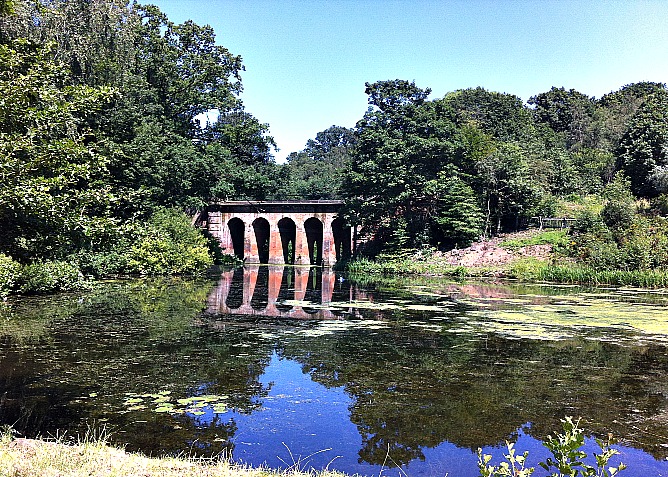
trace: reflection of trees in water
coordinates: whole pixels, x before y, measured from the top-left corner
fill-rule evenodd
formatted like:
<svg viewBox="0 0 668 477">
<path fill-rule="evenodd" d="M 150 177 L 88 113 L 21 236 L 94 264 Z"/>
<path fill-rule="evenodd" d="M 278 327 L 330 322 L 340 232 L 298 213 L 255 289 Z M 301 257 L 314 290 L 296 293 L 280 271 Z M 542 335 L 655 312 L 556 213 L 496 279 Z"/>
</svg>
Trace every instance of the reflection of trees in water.
<svg viewBox="0 0 668 477">
<path fill-rule="evenodd" d="M 660 419 L 667 407 L 663 374 L 668 362 L 664 348 L 617 346 L 611 343 L 583 339 L 553 342 L 505 339 L 494 335 L 472 341 L 472 335 L 438 334 L 429 335 L 399 327 L 388 330 L 359 330 L 332 335 L 325 346 L 321 340 L 286 345 L 284 356 L 301 362 L 313 379 L 327 386 L 345 386 L 345 391 L 355 399 L 351 409 L 351 421 L 357 425 L 363 439 L 360 460 L 375 464 L 384 464 L 388 451 L 396 464 L 405 464 L 414 459 L 424 459 L 423 449 L 433 447 L 445 441 L 467 448 L 501 444 L 528 421 L 533 424 L 528 434 L 540 439 L 560 428 L 559 419 L 566 415 L 583 416 L 586 429 L 600 435 L 610 432 L 631 440 L 632 444 L 659 458 L 665 458 L 668 453 L 662 445 L 666 441 L 650 436 L 668 436 L 668 422 Z M 633 431 L 633 426 L 650 428 L 643 436 Z"/>
<path fill-rule="evenodd" d="M 69 435 L 84 434 L 90 424 L 110 420 L 111 437 L 131 449 L 151 453 L 179 453 L 191 448 L 194 454 L 213 455 L 228 447 L 237 425 L 232 421 L 222 422 L 218 417 L 203 423 L 183 415 L 157 414 L 151 409 L 126 412 L 127 393 L 140 394 L 170 391 L 174 400 L 194 394 L 228 395 L 228 406 L 242 412 L 251 412 L 261 406 L 261 399 L 269 392 L 258 380 L 271 359 L 272 345 L 241 331 L 218 331 L 194 326 L 205 304 L 210 284 L 177 280 L 159 280 L 154 282 L 112 284 L 82 298 L 80 303 L 73 301 L 67 313 L 52 319 L 45 317 L 47 334 L 38 342 L 19 345 L 9 336 L 0 343 L 0 384 L 6 392 L 0 404 L 0 421 L 12 425 L 23 434 L 30 436 L 55 434 L 58 429 L 68 429 Z M 90 398 L 91 391 L 98 395 Z"/>
<path fill-rule="evenodd" d="M 247 414 L 258 408 L 269 390 L 259 382 L 276 346 L 281 356 L 297 360 L 313 379 L 329 387 L 342 386 L 353 399 L 349 414 L 364 439 L 359 459 L 374 464 L 383 464 L 389 448 L 392 459 L 399 464 L 424 457 L 423 450 L 447 441 L 466 448 L 500 444 L 527 421 L 533 423 L 529 433 L 538 439 L 559 428 L 559 419 L 565 415 L 582 416 L 586 428 L 601 435 L 610 431 L 658 458 L 666 458 L 665 440 L 668 430 L 665 371 L 668 367 L 666 347 L 658 345 L 632 346 L 584 339 L 556 341 L 511 340 L 492 334 L 486 336 L 426 331 L 409 326 L 432 316 L 415 312 L 384 311 L 387 329 L 353 329 L 322 337 L 288 337 L 278 340 L 261 339 L 253 330 L 275 331 L 296 326 L 294 321 L 250 318 L 247 324 L 235 316 L 218 328 L 200 316 L 209 285 L 177 280 L 160 280 L 153 282 L 111 284 L 94 293 L 67 302 L 67 314 L 60 305 L 57 313 L 45 314 L 34 327 L 42 330 L 33 341 L 9 334 L 0 343 L 0 386 L 7 391 L 0 403 L 0 422 L 13 424 L 26 435 L 47 435 L 67 426 L 71 435 L 86 431 L 86 421 L 113 420 L 112 439 L 148 453 L 181 452 L 185 447 L 205 456 L 231 447 L 230 440 L 237 430 L 235 422 L 223 416 L 204 419 L 142 411 L 120 414 L 127 393 L 139 394 L 169 390 L 175 398 L 201 393 L 229 395 L 229 406 Z M 362 311 L 367 318 L 379 318 L 369 310 Z M 295 278 L 283 272 L 285 285 Z"/>
</svg>

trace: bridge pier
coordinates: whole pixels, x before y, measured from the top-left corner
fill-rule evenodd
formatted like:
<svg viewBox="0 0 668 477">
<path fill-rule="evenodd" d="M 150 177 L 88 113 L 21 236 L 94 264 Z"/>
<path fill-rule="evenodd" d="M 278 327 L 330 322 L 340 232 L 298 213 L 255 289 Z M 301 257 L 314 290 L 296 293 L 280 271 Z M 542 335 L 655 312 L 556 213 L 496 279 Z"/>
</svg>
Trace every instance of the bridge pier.
<svg viewBox="0 0 668 477">
<path fill-rule="evenodd" d="M 278 222 L 274 223 L 270 223 L 269 252 L 268 264 L 281 264 L 285 263 L 284 255 L 283 250 L 282 238 L 280 232 Z"/>
</svg>

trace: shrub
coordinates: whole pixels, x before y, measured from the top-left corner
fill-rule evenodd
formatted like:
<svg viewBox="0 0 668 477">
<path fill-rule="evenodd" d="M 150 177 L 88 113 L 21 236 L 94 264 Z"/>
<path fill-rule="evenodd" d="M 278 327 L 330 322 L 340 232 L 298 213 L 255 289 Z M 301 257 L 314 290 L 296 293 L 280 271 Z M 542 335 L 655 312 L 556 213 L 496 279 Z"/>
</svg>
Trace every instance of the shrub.
<svg viewBox="0 0 668 477">
<path fill-rule="evenodd" d="M 108 251 L 101 252 L 81 251 L 68 257 L 70 261 L 76 262 L 83 274 L 97 278 L 109 277 L 121 275 L 128 273 L 128 258 L 127 254 L 124 250 L 129 247 L 126 244 L 122 245 L 117 245 L 115 249 Z"/>
<path fill-rule="evenodd" d="M 70 291 L 85 288 L 86 284 L 85 278 L 76 264 L 64 261 L 46 261 L 42 262 L 37 262 L 24 266 L 21 272 L 19 283 L 19 288 L 22 293 L 33 293 L 38 294 L 62 291 Z"/>
<path fill-rule="evenodd" d="M 139 239 L 132 245 L 127 253 L 127 267 L 129 272 L 143 275 L 194 274 L 201 273 L 214 263 L 209 251 L 206 238 L 190 224 L 189 218 L 184 214 L 178 211 L 170 209 L 157 210 Z"/>
<path fill-rule="evenodd" d="M 21 265 L 10 257 L 0 253 L 0 298 L 5 298 L 14 288 L 16 282 L 20 275 Z"/>
<path fill-rule="evenodd" d="M 142 275 L 172 275 L 195 274 L 203 272 L 213 264 L 211 239 L 207 239 L 200 231 L 192 226 L 188 217 L 180 211 L 169 209 L 158 209 L 147 222 L 127 222 L 117 230 L 115 244 L 105 250 L 81 251 L 69 257 L 77 263 L 85 274 L 100 278 L 112 276 L 137 274 Z"/>
<path fill-rule="evenodd" d="M 634 198 L 630 191 L 630 185 L 629 181 L 619 175 L 614 181 L 607 186 L 604 194 L 606 201 L 600 215 L 606 225 L 611 229 L 624 229 L 629 227 L 635 218 L 637 210 Z"/>
</svg>

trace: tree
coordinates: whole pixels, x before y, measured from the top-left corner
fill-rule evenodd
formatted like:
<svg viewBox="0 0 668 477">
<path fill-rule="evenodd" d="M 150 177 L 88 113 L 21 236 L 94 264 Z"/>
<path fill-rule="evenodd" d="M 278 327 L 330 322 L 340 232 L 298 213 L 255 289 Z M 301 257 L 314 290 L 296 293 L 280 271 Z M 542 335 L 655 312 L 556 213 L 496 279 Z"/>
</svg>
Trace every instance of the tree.
<svg viewBox="0 0 668 477">
<path fill-rule="evenodd" d="M 596 109 L 596 105 L 593 99 L 573 89 L 569 89 L 552 87 L 550 91 L 531 97 L 527 103 L 535 107 L 534 113 L 538 122 L 548 124 L 555 132 L 564 134 L 568 148 L 576 148 L 592 146 L 594 141 L 592 129 L 592 124 Z"/>
<path fill-rule="evenodd" d="M 242 59 L 216 43 L 213 29 L 188 22 L 176 26 L 154 6 L 143 7 L 120 0 L 16 0 L 0 5 L 0 40 L 2 60 L 0 67 L 0 148 L 2 183 L 0 187 L 0 238 L 3 248 L 26 262 L 35 258 L 61 257 L 84 250 L 101 250 L 114 241 L 123 227 L 139 218 L 145 218 L 162 205 L 193 209 L 220 198 L 267 198 L 276 192 L 278 173 L 271 154 L 273 140 L 268 134 L 268 127 L 244 111 L 240 100 Z M 220 119 L 202 128 L 197 117 L 205 112 L 220 114 Z"/>
<path fill-rule="evenodd" d="M 450 115 L 451 119 L 461 126 L 468 124 L 474 125 L 482 131 L 500 141 L 518 141 L 530 137 L 535 129 L 531 113 L 520 98 L 514 95 L 503 93 L 491 92 L 479 87 L 459 90 L 446 94 L 443 99 L 435 101 L 441 109 L 440 115 Z"/>
<path fill-rule="evenodd" d="M 426 193 L 434 196 L 434 206 L 433 219 L 438 230 L 440 241 L 451 247 L 466 247 L 473 241 L 481 236 L 484 226 L 484 216 L 480 208 L 478 198 L 473 189 L 461 178 L 461 174 L 453 165 L 449 165 L 445 170 L 439 173 L 437 179 L 428 182 L 426 186 Z"/>
<path fill-rule="evenodd" d="M 353 129 L 333 125 L 325 130 L 317 133 L 315 138 L 308 140 L 304 151 L 309 157 L 315 161 L 320 161 L 332 163 L 338 167 L 344 166 L 348 161 L 353 148 L 357 142 Z"/>
<path fill-rule="evenodd" d="M 209 26 L 201 27 L 190 21 L 176 26 L 155 6 L 128 5 L 124 0 L 48 0 L 39 2 L 16 0 L 15 15 L 0 18 L 0 39 L 26 37 L 38 42 L 53 41 L 52 54 L 69 69 L 70 83 L 93 86 L 112 86 L 119 92 L 110 103 L 86 118 L 92 131 L 105 140 L 100 142 L 103 154 L 109 158 L 110 185 L 123 199 L 115 209 L 120 216 L 130 217 L 137 213 L 147 213 L 155 205 L 175 205 L 181 207 L 200 207 L 220 191 L 220 178 L 228 172 L 219 168 L 230 166 L 230 162 L 212 163 L 218 156 L 206 156 L 206 145 L 220 140 L 240 162 L 270 161 L 273 141 L 266 133 L 269 128 L 245 112 L 238 96 L 242 89 L 240 75 L 243 68 L 241 59 L 215 43 L 215 34 Z M 220 113 L 222 120 L 214 122 L 216 127 L 202 127 L 197 119 L 200 114 L 212 111 Z"/>
<path fill-rule="evenodd" d="M 404 243 L 410 246 L 418 246 L 430 242 L 430 199 L 424 192 L 425 182 L 434 179 L 443 166 L 454 159 L 456 147 L 452 140 L 456 136 L 455 126 L 449 118 L 438 115 L 434 103 L 426 101 L 430 89 L 421 89 L 406 81 L 392 80 L 365 85 L 371 107 L 357 124 L 356 135 L 358 140 L 346 178 L 344 189 L 348 198 L 350 221 L 359 221 L 380 245 L 393 237 L 394 243 Z"/>
<path fill-rule="evenodd" d="M 618 90 L 605 95 L 598 100 L 599 112 L 597 128 L 599 137 L 599 147 L 610 153 L 615 152 L 619 147 L 621 138 L 627 130 L 629 121 L 635 114 L 638 109 L 647 99 L 650 95 L 657 91 L 667 89 L 664 83 L 640 82 L 626 85 Z"/>
<path fill-rule="evenodd" d="M 291 153 L 287 158 L 287 162 L 283 167 L 287 176 L 287 179 L 279 194 L 279 198 L 290 199 L 339 199 L 342 195 L 341 188 L 344 174 L 351 161 L 351 156 L 357 140 L 352 129 L 338 126 L 332 126 L 318 133 L 314 139 L 309 139 L 302 151 Z"/>
<path fill-rule="evenodd" d="M 260 123 L 257 119 L 240 108 L 219 114 L 217 120 L 203 132 L 203 136 L 209 144 L 214 142 L 228 149 L 232 157 L 246 165 L 267 164 L 273 161 L 271 150 L 277 146 L 272 136 L 268 136 L 269 125 Z"/>
<path fill-rule="evenodd" d="M 365 83 L 365 93 L 369 96 L 368 101 L 370 105 L 374 106 L 384 113 L 393 114 L 403 111 L 407 108 L 418 107 L 424 103 L 431 92 L 431 88 L 422 89 L 415 86 L 415 83 L 397 79 L 397 80 L 380 81 L 373 83 Z"/>
<path fill-rule="evenodd" d="M 69 71 L 75 83 L 85 83 L 91 85 L 113 85 L 118 87 L 122 79 L 132 70 L 134 45 L 134 32 L 139 23 L 139 18 L 125 0 L 77 0 L 73 1 L 53 0 L 13 0 L 13 11 L 0 19 L 0 41 L 10 41 L 20 38 L 25 38 L 39 44 L 53 42 L 52 51 L 57 61 L 62 62 Z"/>
<path fill-rule="evenodd" d="M 668 165 L 668 90 L 660 89 L 649 96 L 630 121 L 628 129 L 621 139 L 618 155 L 618 167 L 630 178 L 632 191 L 638 196 L 647 197 L 654 197 L 660 192 L 662 172 Z"/>
<path fill-rule="evenodd" d="M 497 143 L 490 153 L 480 157 L 476 164 L 477 174 L 476 181 L 484 204 L 485 214 L 485 235 L 501 232 L 504 226 L 517 230 L 523 218 L 530 217 L 534 210 L 538 205 L 545 190 L 537 176 L 532 173 L 531 162 L 523 149 L 518 144 L 504 143 Z"/>
<path fill-rule="evenodd" d="M 16 258 L 25 261 L 38 257 L 58 258 L 78 247 L 86 247 L 99 240 L 111 223 L 108 210 L 116 199 L 107 184 L 107 159 L 101 152 L 98 140 L 87 124 L 87 118 L 103 107 L 116 93 L 110 88 L 73 85 L 64 64 L 52 58 L 53 45 L 40 46 L 26 40 L 17 40 L 10 45 L 0 45 L 0 231 L 0 248 Z"/>
<path fill-rule="evenodd" d="M 190 20 L 178 26 L 171 22 L 156 6 L 139 7 L 136 13 L 141 21 L 135 34 L 136 48 L 136 71 L 132 71 L 151 92 L 152 106 L 156 108 L 155 112 L 160 114 L 176 127 L 176 131 L 190 137 L 197 137 L 200 130 L 199 122 L 194 119 L 199 115 L 212 110 L 226 112 L 238 108 L 240 104 L 238 96 L 242 89 L 240 74 L 243 68 L 241 57 L 233 55 L 225 48 L 215 44 L 215 33 L 210 26 L 200 27 Z"/>
</svg>

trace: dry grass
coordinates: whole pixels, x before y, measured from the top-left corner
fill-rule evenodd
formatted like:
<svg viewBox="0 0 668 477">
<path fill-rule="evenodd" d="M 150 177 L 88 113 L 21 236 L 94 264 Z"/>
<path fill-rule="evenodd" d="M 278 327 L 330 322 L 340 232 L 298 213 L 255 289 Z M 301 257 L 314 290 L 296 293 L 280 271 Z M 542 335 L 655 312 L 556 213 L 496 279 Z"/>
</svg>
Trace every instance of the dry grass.
<svg viewBox="0 0 668 477">
<path fill-rule="evenodd" d="M 232 464 L 224 460 L 213 461 L 181 458 L 150 458 L 137 454 L 127 453 L 120 449 L 109 446 L 103 441 L 83 442 L 77 445 L 70 445 L 59 442 L 52 442 L 41 440 L 14 439 L 5 434 L 0 441 L 0 476 L 5 477 L 342 477 L 341 473 L 329 472 L 317 473 L 304 471 L 295 467 L 284 471 L 277 471 L 266 469 L 256 469 Z"/>
</svg>

